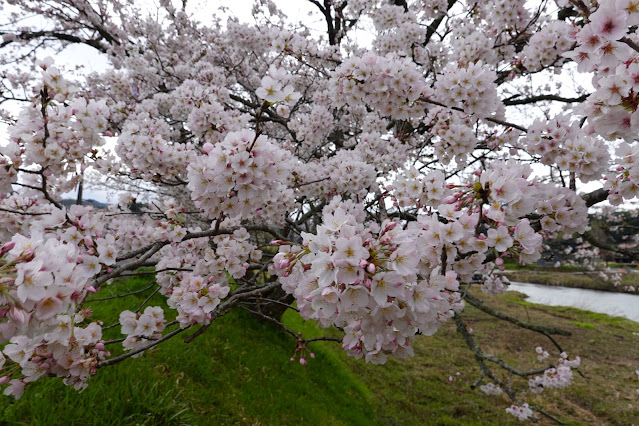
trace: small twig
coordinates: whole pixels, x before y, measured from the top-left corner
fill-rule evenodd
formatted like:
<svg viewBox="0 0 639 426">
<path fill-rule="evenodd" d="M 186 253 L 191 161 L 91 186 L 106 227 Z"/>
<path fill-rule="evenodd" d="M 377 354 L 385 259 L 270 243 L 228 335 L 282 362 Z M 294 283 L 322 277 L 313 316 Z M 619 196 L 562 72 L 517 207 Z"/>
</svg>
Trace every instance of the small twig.
<svg viewBox="0 0 639 426">
<path fill-rule="evenodd" d="M 514 128 L 519 130 L 527 133 L 528 129 L 522 126 L 512 123 L 504 121 L 499 119 L 488 117 L 478 117 L 478 118 L 508 127 Z M 462 108 L 457 107 L 453 106 L 449 106 L 443 103 L 439 102 L 426 98 L 421 97 L 420 100 L 429 103 L 439 106 L 447 108 L 467 114 Z"/>
<path fill-rule="evenodd" d="M 158 293 L 161 288 L 161 287 L 158 286 L 141 304 L 136 310 L 136 311 L 134 312 L 139 313 L 144 306 L 154 295 Z"/>
<path fill-rule="evenodd" d="M 28 212 L 13 210 L 4 208 L 0 208 L 0 211 L 17 214 L 22 215 L 28 215 L 35 216 L 48 215 L 52 213 L 44 213 L 32 212 Z"/>
<path fill-rule="evenodd" d="M 119 298 L 123 298 L 128 296 L 137 294 L 142 293 L 152 288 L 156 283 L 154 282 L 148 286 L 142 289 L 129 292 L 129 293 L 122 294 L 118 294 L 111 296 L 98 298 L 88 299 L 85 300 L 84 303 L 88 303 L 102 301 L 110 300 Z"/>
<path fill-rule="evenodd" d="M 277 304 L 284 306 L 289 309 L 299 312 L 299 309 L 296 308 L 289 304 L 276 300 L 273 299 L 260 297 L 261 298 L 252 298 L 247 300 L 264 301 Z"/>
<path fill-rule="evenodd" d="M 97 364 L 96 368 L 100 368 L 106 366 L 116 364 L 132 356 L 145 351 L 161 343 L 190 328 L 191 324 L 184 328 L 179 328 L 171 332 L 159 339 L 151 342 L 147 345 L 143 347 L 121 355 L 111 359 L 100 362 Z"/>
<path fill-rule="evenodd" d="M 136 272 L 125 274 L 121 274 L 120 277 L 136 276 L 143 275 L 149 275 L 156 274 L 161 272 L 174 271 L 180 271 L 191 272 L 194 270 L 187 268 L 163 268 L 163 269 L 151 271 L 144 271 Z"/>
<path fill-rule="evenodd" d="M 483 358 L 496 364 L 508 371 L 512 373 L 521 377 L 527 377 L 532 375 L 541 374 L 550 368 L 554 368 L 554 366 L 549 366 L 531 370 L 526 370 L 522 371 L 512 366 L 499 358 L 492 355 L 487 354 L 483 354 Z"/>
</svg>

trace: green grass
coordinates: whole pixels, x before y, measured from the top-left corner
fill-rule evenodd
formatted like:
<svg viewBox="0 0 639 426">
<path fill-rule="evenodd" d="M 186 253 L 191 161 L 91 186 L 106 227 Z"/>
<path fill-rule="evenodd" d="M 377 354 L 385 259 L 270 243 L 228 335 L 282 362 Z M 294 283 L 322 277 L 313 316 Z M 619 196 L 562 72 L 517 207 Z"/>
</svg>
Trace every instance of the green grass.
<svg viewBox="0 0 639 426">
<path fill-rule="evenodd" d="M 596 328 L 594 325 L 580 322 L 578 321 L 571 321 L 570 323 L 577 326 L 584 328 L 591 329 L 595 330 Z"/>
<path fill-rule="evenodd" d="M 375 366 L 347 357 L 336 342 L 315 342 L 308 345 L 317 357 L 306 366 L 288 361 L 295 349 L 295 340 L 271 323 L 262 323 L 241 310 L 219 319 L 202 335 L 189 344 L 183 342 L 183 336 L 171 340 L 141 356 L 101 370 L 90 380 L 88 389 L 79 393 L 65 386 L 57 379 L 43 379 L 28 387 L 22 400 L 0 397 L 0 424 L 162 424 L 257 424 L 364 425 L 375 424 L 398 425 L 434 424 L 453 425 L 495 424 L 520 424 L 504 410 L 510 404 L 504 396 L 494 397 L 469 389 L 479 372 L 472 356 L 456 332 L 453 322 L 447 322 L 434 337 L 418 336 L 414 345 L 416 357 L 405 360 L 391 359 L 385 366 Z M 496 298 L 479 295 L 486 303 L 520 319 L 569 329 L 574 336 L 557 338 L 568 352 L 582 357 L 584 378 L 576 375 L 573 386 L 561 391 L 546 392 L 540 396 L 524 394 L 524 400 L 540 405 L 570 424 L 631 424 L 639 417 L 639 397 L 635 391 L 639 385 L 633 376 L 639 347 L 639 323 L 568 308 L 548 307 L 526 303 L 519 294 L 509 292 Z M 540 344 L 550 351 L 551 345 L 545 337 L 496 320 L 468 306 L 462 315 L 485 352 L 498 355 L 524 369 L 539 366 L 533 349 Z M 89 304 L 108 324 L 114 322 L 122 309 L 135 310 L 147 294 L 140 294 L 129 298 Z M 338 335 L 338 331 L 321 329 L 313 322 L 305 322 L 292 310 L 283 317 L 287 326 L 308 338 L 323 335 Z M 114 285 L 132 289 L 145 287 L 145 280 L 138 279 Z M 151 301 L 151 305 L 162 305 L 165 298 L 157 294 Z M 108 330 L 107 339 L 119 337 L 119 329 Z M 511 380 L 507 375 L 496 369 L 501 377 Z"/>
<path fill-rule="evenodd" d="M 56 379 L 45 379 L 27 387 L 24 397 L 17 402 L 3 396 L 0 400 L 0 423 L 17 424 L 35 423 L 44 424 L 175 424 L 286 423 L 311 422 L 319 424 L 366 424 L 370 422 L 371 400 L 367 390 L 332 352 L 317 347 L 315 369 L 288 361 L 295 349 L 294 339 L 269 324 L 262 324 L 243 312 L 235 312 L 216 321 L 204 335 L 187 344 L 177 337 L 135 359 L 130 359 L 112 367 L 102 369 L 89 382 L 89 387 L 79 394 Z M 122 301 L 93 303 L 96 313 L 109 315 L 114 322 L 120 309 L 134 310 L 145 298 L 132 296 L 125 307 Z M 151 304 L 162 304 L 162 296 L 155 296 Z M 109 333 L 113 338 L 118 333 Z"/>
</svg>

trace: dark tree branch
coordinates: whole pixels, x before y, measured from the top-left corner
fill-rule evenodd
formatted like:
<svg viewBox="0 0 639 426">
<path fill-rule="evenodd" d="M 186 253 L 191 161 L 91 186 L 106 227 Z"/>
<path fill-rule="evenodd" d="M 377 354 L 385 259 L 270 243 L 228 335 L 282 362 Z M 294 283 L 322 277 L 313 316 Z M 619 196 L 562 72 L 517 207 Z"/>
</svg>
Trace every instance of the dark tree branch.
<svg viewBox="0 0 639 426">
<path fill-rule="evenodd" d="M 577 103 L 585 101 L 591 94 L 585 94 L 575 98 L 568 98 L 555 95 L 546 94 L 548 95 L 540 95 L 522 99 L 515 99 L 521 95 L 516 95 L 507 99 L 503 101 L 504 105 L 508 106 L 519 105 L 524 105 L 538 102 L 543 101 L 553 101 L 569 103 Z"/>
<path fill-rule="evenodd" d="M 439 27 L 445 18 L 448 11 L 453 7 L 457 0 L 448 0 L 446 13 L 444 13 L 439 17 L 434 20 L 431 24 L 427 26 L 427 30 L 423 46 L 426 46 L 430 41 L 432 37 L 436 32 Z M 406 5 L 406 12 L 408 9 Z"/>
</svg>

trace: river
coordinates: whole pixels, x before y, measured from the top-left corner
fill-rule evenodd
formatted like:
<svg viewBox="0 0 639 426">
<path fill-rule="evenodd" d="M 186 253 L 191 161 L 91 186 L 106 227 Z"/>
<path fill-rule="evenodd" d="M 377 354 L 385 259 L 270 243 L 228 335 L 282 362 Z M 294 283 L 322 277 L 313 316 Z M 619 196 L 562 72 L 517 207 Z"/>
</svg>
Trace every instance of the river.
<svg viewBox="0 0 639 426">
<path fill-rule="evenodd" d="M 529 283 L 511 282 L 509 290 L 516 291 L 528 295 L 526 299 L 528 302 L 553 306 L 561 306 L 572 307 L 584 310 L 625 318 L 639 322 L 639 295 L 633 294 L 609 292 L 585 289 L 556 286 L 549 286 Z"/>
</svg>

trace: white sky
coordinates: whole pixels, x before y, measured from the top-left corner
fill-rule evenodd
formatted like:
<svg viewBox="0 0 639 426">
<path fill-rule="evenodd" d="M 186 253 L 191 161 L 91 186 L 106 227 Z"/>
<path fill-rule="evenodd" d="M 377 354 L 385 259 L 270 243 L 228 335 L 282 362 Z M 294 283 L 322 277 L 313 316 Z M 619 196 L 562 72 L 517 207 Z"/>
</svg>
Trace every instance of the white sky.
<svg viewBox="0 0 639 426">
<path fill-rule="evenodd" d="M 204 24 L 211 20 L 213 16 L 224 17 L 231 15 L 237 17 L 240 21 L 248 23 L 254 22 L 251 12 L 255 0 L 190 0 L 187 4 L 187 12 L 197 18 Z M 86 45 L 70 45 L 54 57 L 57 66 L 62 66 L 69 70 L 79 66 L 84 68 L 83 73 L 99 72 L 109 67 L 109 63 L 105 56 Z M 318 33 L 324 33 L 325 24 L 324 19 L 315 6 L 307 0 L 276 0 L 275 2 L 293 24 L 302 21 L 307 25 L 317 29 Z M 103 191 L 94 191 L 85 189 L 84 198 L 91 198 L 105 202 L 114 202 L 113 198 Z M 156 8 L 156 0 L 141 0 L 136 3 L 150 12 Z M 8 142 L 7 126 L 0 122 L 0 145 L 4 145 Z M 371 42 L 372 36 L 360 31 L 356 36 L 366 44 Z M 584 191 L 595 189 L 601 184 L 593 183 L 589 185 L 583 185 L 579 188 Z M 20 105 L 11 105 L 6 108 L 17 114 Z M 227 14 L 219 12 L 221 7 L 228 10 Z M 580 74 L 585 79 L 590 79 L 588 75 Z M 588 81 L 578 83 L 590 86 Z M 540 173 L 545 173 L 548 168 L 544 168 Z M 41 57 L 48 56 L 43 51 Z M 533 78 L 543 78 L 538 75 Z"/>
</svg>

